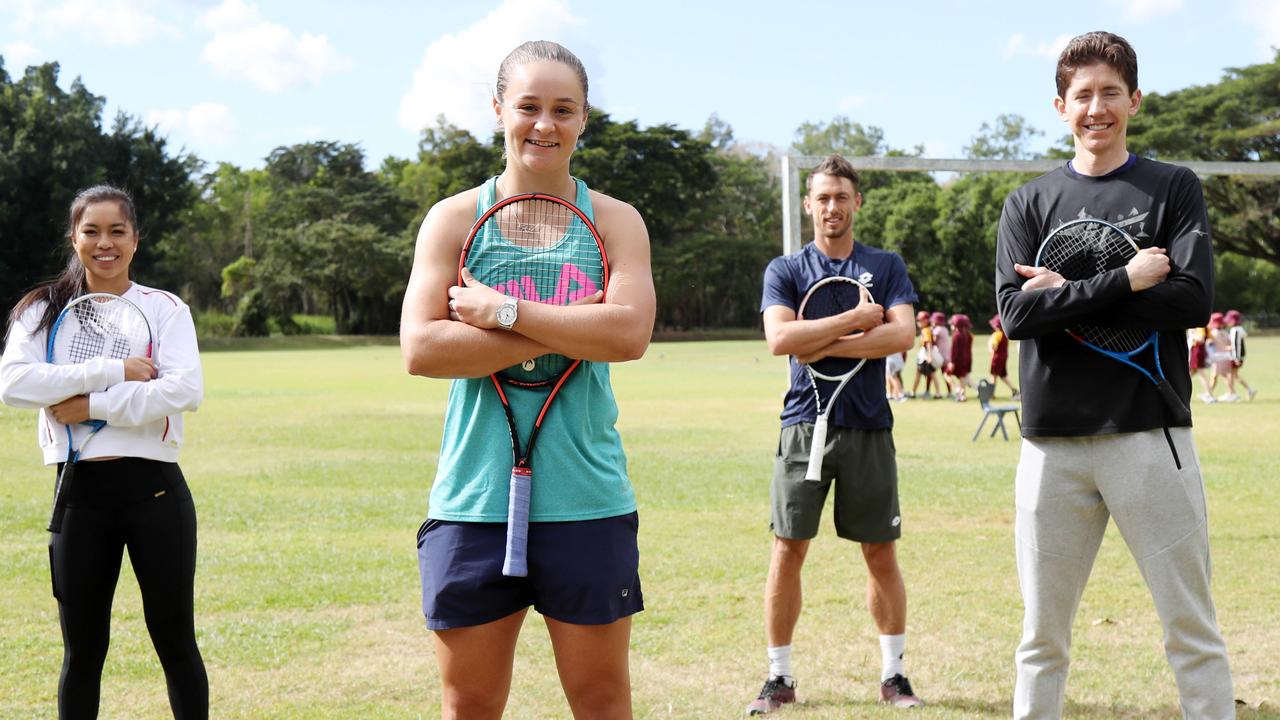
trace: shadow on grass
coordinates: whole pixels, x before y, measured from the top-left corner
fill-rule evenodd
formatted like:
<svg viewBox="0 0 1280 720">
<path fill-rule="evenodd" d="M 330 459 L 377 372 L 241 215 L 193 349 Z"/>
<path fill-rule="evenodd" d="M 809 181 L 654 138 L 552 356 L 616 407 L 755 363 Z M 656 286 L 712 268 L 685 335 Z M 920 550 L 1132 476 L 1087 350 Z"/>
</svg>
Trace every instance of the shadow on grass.
<svg viewBox="0 0 1280 720">
<path fill-rule="evenodd" d="M 213 337 L 199 339 L 200 352 L 223 352 L 273 350 L 304 350 L 370 346 L 393 346 L 399 343 L 398 336 L 366 335 L 294 335 L 285 336 L 233 338 Z"/>
</svg>

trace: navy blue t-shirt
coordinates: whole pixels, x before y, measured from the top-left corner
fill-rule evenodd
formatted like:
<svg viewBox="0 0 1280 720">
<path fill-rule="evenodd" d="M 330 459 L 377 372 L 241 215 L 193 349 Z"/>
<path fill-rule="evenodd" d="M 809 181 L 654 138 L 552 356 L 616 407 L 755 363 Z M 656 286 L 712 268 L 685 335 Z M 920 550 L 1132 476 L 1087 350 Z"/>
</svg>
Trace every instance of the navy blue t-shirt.
<svg viewBox="0 0 1280 720">
<path fill-rule="evenodd" d="M 845 259 L 828 258 L 810 241 L 798 253 L 776 257 L 765 270 L 761 313 L 770 306 L 779 305 L 797 311 L 807 289 L 822 278 L 838 275 L 855 279 L 867 285 L 875 301 L 887 309 L 899 305 L 916 303 L 918 299 L 901 257 L 895 253 L 855 243 L 853 253 Z M 835 426 L 868 430 L 893 428 L 893 417 L 885 393 L 885 362 L 883 358 L 869 359 L 838 397 L 830 415 L 830 423 Z M 818 413 L 807 373 L 792 357 L 790 361 L 790 386 L 785 396 L 781 419 L 783 428 L 802 422 L 814 422 Z"/>
</svg>

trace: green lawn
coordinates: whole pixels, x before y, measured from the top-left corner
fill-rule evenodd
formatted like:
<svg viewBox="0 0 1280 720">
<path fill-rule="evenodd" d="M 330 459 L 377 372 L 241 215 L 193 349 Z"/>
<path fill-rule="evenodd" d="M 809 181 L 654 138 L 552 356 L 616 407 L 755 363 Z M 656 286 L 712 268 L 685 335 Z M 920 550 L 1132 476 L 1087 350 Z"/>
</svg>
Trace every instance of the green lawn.
<svg viewBox="0 0 1280 720">
<path fill-rule="evenodd" d="M 307 350 L 276 344 L 245 352 L 205 352 L 206 404 L 189 418 L 182 463 L 201 516 L 196 625 L 209 672 L 214 718 L 438 718 L 438 687 L 430 638 L 422 623 L 414 541 L 435 466 L 447 383 L 407 377 L 394 346 L 311 343 Z M 738 716 L 765 678 L 762 592 L 769 548 L 767 488 L 786 364 L 755 341 L 655 344 L 642 361 L 614 367 L 621 426 L 641 509 L 642 575 L 648 609 L 635 618 L 632 659 L 635 711 L 640 718 L 718 718 Z M 905 528 L 899 551 L 910 594 L 908 673 L 929 706 L 912 716 L 942 718 L 1008 717 L 1021 616 L 1013 554 L 1013 473 L 1019 442 L 970 438 L 981 416 L 976 402 L 913 401 L 895 406 Z M 1243 718 L 1280 718 L 1280 565 L 1275 561 L 1280 488 L 1274 468 L 1280 413 L 1280 337 L 1251 338 L 1246 376 L 1261 392 L 1253 403 L 1196 405 L 1196 436 L 1208 486 L 1218 615 L 1229 646 Z M 38 464 L 33 413 L 0 409 L 0 718 L 51 718 L 62 649 L 43 545 L 53 472 Z M 1160 644 L 1160 627 L 1136 568 L 1113 526 L 1103 547 L 1077 618 L 1067 713 L 1076 718 L 1178 718 L 1176 693 Z M 856 546 L 837 540 L 826 521 L 806 567 L 805 608 L 794 647 L 802 704 L 782 714 L 791 718 L 891 718 L 900 712 L 873 705 L 880 661 L 876 633 L 863 604 L 865 573 Z M 116 594 L 112 644 L 105 671 L 102 718 L 166 718 L 165 684 L 144 627 L 137 587 L 127 565 Z M 532 613 L 522 637 L 509 713 L 512 718 L 567 718 L 542 622 Z M 986 368 L 985 338 L 977 338 L 975 368 Z"/>
</svg>

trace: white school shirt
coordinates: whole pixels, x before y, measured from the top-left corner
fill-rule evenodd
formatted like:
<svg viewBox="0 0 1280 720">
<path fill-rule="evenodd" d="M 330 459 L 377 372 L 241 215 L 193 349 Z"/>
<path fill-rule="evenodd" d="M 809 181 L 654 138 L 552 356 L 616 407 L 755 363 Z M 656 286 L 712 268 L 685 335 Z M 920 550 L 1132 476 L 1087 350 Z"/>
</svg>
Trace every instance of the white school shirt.
<svg viewBox="0 0 1280 720">
<path fill-rule="evenodd" d="M 75 395 L 88 394 L 90 419 L 106 420 L 108 424 L 87 444 L 80 460 L 121 455 L 176 463 L 183 440 L 183 412 L 196 410 L 203 399 L 203 380 L 193 319 L 187 305 L 170 293 L 133 283 L 122 296 L 139 307 L 151 325 L 153 336 L 153 356 L 159 375 L 150 381 L 124 381 L 124 360 L 95 358 L 81 364 L 55 365 L 46 362 L 47 331 L 34 332 L 47 304 L 43 300 L 32 304 L 10 328 L 0 366 L 0 402 L 15 408 L 40 409 L 36 431 L 46 465 L 67 460 L 67 427 L 49 415 L 48 407 Z M 71 427 L 75 445 L 78 449 L 91 428 L 78 424 Z"/>
</svg>

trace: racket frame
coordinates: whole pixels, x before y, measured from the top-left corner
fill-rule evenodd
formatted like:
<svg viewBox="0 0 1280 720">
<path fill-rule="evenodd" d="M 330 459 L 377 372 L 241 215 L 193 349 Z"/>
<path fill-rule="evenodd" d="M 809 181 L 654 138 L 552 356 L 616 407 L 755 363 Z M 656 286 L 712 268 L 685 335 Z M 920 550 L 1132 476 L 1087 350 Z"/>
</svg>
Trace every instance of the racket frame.
<svg viewBox="0 0 1280 720">
<path fill-rule="evenodd" d="M 91 419 L 79 423 L 91 428 L 81 443 L 79 448 L 75 448 L 71 424 L 64 424 L 68 445 L 67 458 L 56 480 L 53 506 L 47 531 L 54 534 L 60 533 L 65 512 L 67 488 L 73 483 L 75 468 L 85 447 L 99 431 L 107 425 L 107 420 Z M 151 358 L 154 354 L 155 336 L 149 320 L 137 305 L 123 296 L 110 293 L 91 292 L 77 296 L 68 302 L 60 312 L 49 331 L 46 346 L 46 362 L 55 364 L 54 350 L 57 334 L 68 314 L 79 304 L 100 300 L 123 303 L 137 313 L 148 333 L 145 357 Z"/>
<path fill-rule="evenodd" d="M 1178 424 L 1189 422 L 1191 417 L 1190 409 L 1179 397 L 1167 380 L 1160 359 L 1158 329 L 1147 332 L 1145 339 L 1132 350 L 1117 350 L 1106 348 L 1086 338 L 1087 326 L 1074 326 L 1065 329 L 1066 334 L 1082 346 L 1137 370 L 1152 383 Z M 1058 235 L 1068 228 L 1082 224 L 1101 225 L 1111 229 L 1124 239 L 1133 252 L 1130 258 L 1141 249 L 1136 240 L 1123 228 L 1101 219 L 1091 218 L 1080 218 L 1063 224 L 1049 234 L 1038 249 L 1034 265 L 1043 267 L 1045 250 Z M 1152 354 L 1155 374 L 1134 360 L 1137 356 L 1147 350 Z M 1057 273 L 1058 268 L 1048 267 Z"/>
<path fill-rule="evenodd" d="M 532 452 L 543 422 L 552 403 L 565 383 L 582 363 L 582 359 L 575 359 L 559 374 L 537 381 L 524 381 L 496 372 L 489 376 L 503 407 L 511 439 L 513 466 L 509 480 L 508 520 L 502 573 L 506 577 L 525 577 L 528 573 L 527 541 L 533 477 Z M 596 243 L 601 259 L 601 289 L 607 291 L 609 276 L 609 265 L 604 243 L 596 226 L 576 205 L 560 197 L 544 193 L 524 193 L 507 197 L 495 203 L 478 218 L 470 230 L 460 253 L 458 269 L 458 285 L 464 285 L 462 274 L 473 243 L 487 221 L 504 208 L 519 202 L 533 200 L 549 201 L 570 210 L 589 232 Z M 515 416 L 503 384 L 525 388 L 551 387 L 531 428 L 522 452 Z"/>
<path fill-rule="evenodd" d="M 859 358 L 850 371 L 836 375 L 822 373 L 809 364 L 796 362 L 803 366 L 809 378 L 815 400 L 816 414 L 810 446 L 810 451 L 804 479 L 809 482 L 820 482 L 822 465 L 825 454 L 825 445 L 829 427 L 829 416 L 836 399 L 850 381 L 862 368 L 867 362 L 867 358 Z M 868 297 L 875 302 L 870 290 L 865 284 L 846 276 L 835 275 L 823 278 L 814 283 L 806 292 L 797 311 L 797 319 L 805 320 L 803 313 L 808 301 L 819 288 L 831 283 L 849 283 L 867 292 Z M 838 383 L 828 398 L 824 409 L 818 384 L 819 380 Z"/>
</svg>

